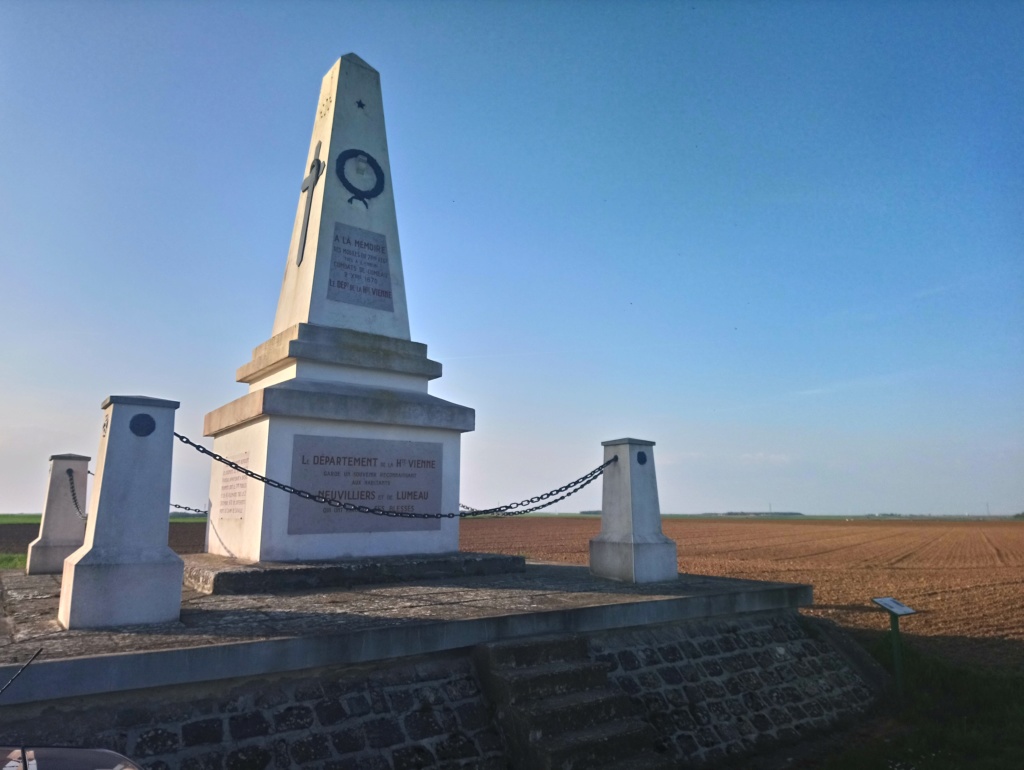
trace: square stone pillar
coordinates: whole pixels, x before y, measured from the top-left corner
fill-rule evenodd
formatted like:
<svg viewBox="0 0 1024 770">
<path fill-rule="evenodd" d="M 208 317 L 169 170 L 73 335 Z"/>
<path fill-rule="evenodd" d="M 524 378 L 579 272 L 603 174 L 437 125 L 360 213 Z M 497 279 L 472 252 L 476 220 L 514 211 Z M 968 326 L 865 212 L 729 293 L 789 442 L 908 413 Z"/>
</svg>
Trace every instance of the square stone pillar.
<svg viewBox="0 0 1024 770">
<path fill-rule="evenodd" d="M 654 442 L 624 438 L 603 442 L 605 462 L 618 455 L 618 461 L 608 466 L 603 473 L 602 519 L 601 533 L 590 541 L 590 570 L 595 576 L 634 583 L 656 582 L 677 579 L 677 544 L 662 533 L 658 495 L 653 455 Z"/>
<path fill-rule="evenodd" d="M 63 561 L 83 544 L 86 527 L 87 478 L 89 457 L 73 454 L 59 454 L 50 457 L 50 473 L 40 526 L 39 536 L 28 545 L 26 574 L 55 574 L 63 572 Z"/>
<path fill-rule="evenodd" d="M 171 471 L 175 402 L 138 396 L 111 396 L 102 403 L 105 414 L 99 450 L 94 493 L 90 500 L 84 545 L 65 560 L 58 618 L 62 626 L 71 629 L 168 622 L 179 619 L 184 562 L 168 547 Z"/>
</svg>

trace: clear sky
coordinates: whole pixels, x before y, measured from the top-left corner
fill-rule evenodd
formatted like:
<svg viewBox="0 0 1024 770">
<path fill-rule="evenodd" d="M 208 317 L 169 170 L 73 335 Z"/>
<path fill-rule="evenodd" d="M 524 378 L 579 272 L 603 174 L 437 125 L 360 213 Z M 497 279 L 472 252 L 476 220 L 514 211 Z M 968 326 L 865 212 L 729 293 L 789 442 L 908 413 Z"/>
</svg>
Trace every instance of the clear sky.
<svg viewBox="0 0 1024 770">
<path fill-rule="evenodd" d="M 654 441 L 662 511 L 793 510 L 809 513 L 1012 513 L 1024 504 L 1024 2 L 954 2 L 71 2 L 0 1 L 0 374 L 0 511 L 40 511 L 51 453 L 97 454 L 103 398 L 114 393 L 179 399 L 176 429 L 198 440 L 204 414 L 246 392 L 233 375 L 271 331 L 322 76 L 341 54 L 355 52 L 380 71 L 413 337 L 446 367 L 431 393 L 477 409 L 477 431 L 463 437 L 462 500 L 476 508 L 504 503 L 561 485 L 600 463 L 602 440 L 631 436 Z M 205 508 L 210 464 L 183 445 L 175 450 L 173 502 Z M 599 508 L 599 483 L 558 509 Z"/>
</svg>

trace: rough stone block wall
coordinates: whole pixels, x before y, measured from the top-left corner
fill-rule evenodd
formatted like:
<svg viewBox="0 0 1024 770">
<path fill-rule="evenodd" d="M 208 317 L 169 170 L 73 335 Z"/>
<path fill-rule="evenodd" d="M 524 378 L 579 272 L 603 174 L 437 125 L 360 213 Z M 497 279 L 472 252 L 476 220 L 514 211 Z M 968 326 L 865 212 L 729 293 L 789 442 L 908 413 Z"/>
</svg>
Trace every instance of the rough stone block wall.
<svg viewBox="0 0 1024 770">
<path fill-rule="evenodd" d="M 658 731 L 669 751 L 690 762 L 709 763 L 756 752 L 759 748 L 797 741 L 804 735 L 841 724 L 869 709 L 876 697 L 859 673 L 832 646 L 809 632 L 795 612 L 749 615 L 733 619 L 640 628 L 597 635 L 591 638 L 592 657 L 609 665 L 609 680 L 629 695 L 646 712 L 646 720 Z"/>
<path fill-rule="evenodd" d="M 508 766 L 507 749 L 494 722 L 493 710 L 480 689 L 469 649 L 366 666 L 328 668 L 287 675 L 157 689 L 23 706 L 0 707 L 0 744 L 83 746 L 114 749 L 152 770 L 281 770 L 292 768 L 323 770 L 410 770 L 414 768 L 502 770 Z M 848 661 L 835 638 L 819 637 L 810 622 L 791 611 L 597 633 L 588 637 L 590 659 L 606 663 L 609 683 L 627 693 L 658 735 L 660 748 L 686 766 L 708 764 L 770 748 L 835 726 L 864 712 L 876 698 L 859 669 Z"/>
<path fill-rule="evenodd" d="M 300 677 L 230 683 L 219 688 L 175 687 L 120 699 L 94 698 L 63 702 L 34 715 L 0 708 L 0 743 L 84 746 L 116 750 L 153 770 L 254 770 L 294 768 L 325 770 L 411 770 L 415 768 L 478 768 L 494 770 L 505 767 L 504 748 L 467 655 L 401 661 L 383 669 L 350 668 L 309 672 Z"/>
</svg>

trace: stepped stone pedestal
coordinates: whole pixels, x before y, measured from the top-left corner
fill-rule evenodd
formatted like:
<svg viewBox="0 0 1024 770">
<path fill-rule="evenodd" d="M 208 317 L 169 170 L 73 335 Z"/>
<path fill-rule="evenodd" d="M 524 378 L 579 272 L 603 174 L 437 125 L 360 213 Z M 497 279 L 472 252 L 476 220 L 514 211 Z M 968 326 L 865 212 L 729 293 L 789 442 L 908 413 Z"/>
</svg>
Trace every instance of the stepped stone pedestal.
<svg viewBox="0 0 1024 770">
<path fill-rule="evenodd" d="M 86 528 L 85 507 L 88 499 L 87 486 L 89 457 L 73 454 L 51 455 L 49 481 L 40 526 L 39 536 L 28 545 L 26 574 L 60 574 L 63 570 L 64 560 L 84 543 Z"/>
<path fill-rule="evenodd" d="M 427 357 L 426 346 L 411 340 L 378 72 L 352 53 L 341 58 L 323 79 L 311 140 L 272 337 L 254 350 L 252 361 L 238 370 L 236 379 L 248 385 L 250 393 L 206 415 L 205 435 L 214 437 L 214 451 L 247 469 L 309 493 L 321 502 L 269 487 L 217 462 L 212 470 L 207 551 L 247 562 L 286 562 L 454 552 L 458 550 L 458 517 L 420 518 L 418 514 L 458 514 L 461 433 L 474 429 L 474 410 L 428 395 L 428 382 L 441 376 L 441 365 Z M 352 510 L 358 505 L 388 516 Z"/>
<path fill-rule="evenodd" d="M 383 557 L 329 561 L 250 564 L 208 553 L 185 555 L 185 586 L 201 593 L 222 595 L 269 594 L 303 590 L 329 590 L 333 588 L 417 582 L 440 579 L 451 580 L 466 577 L 508 574 L 525 571 L 525 558 L 518 556 L 461 552 L 449 554 Z"/>
</svg>

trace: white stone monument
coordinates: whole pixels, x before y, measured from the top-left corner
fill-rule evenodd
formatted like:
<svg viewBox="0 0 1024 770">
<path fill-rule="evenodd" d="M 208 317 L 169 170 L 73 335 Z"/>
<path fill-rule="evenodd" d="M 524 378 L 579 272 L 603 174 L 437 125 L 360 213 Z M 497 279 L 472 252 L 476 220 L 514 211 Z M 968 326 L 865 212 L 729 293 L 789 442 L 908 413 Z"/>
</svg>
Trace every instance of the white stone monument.
<svg viewBox="0 0 1024 770">
<path fill-rule="evenodd" d="M 85 538 L 88 464 L 91 458 L 75 454 L 59 454 L 50 456 L 50 473 L 40 526 L 39 536 L 28 545 L 26 574 L 54 574 L 63 572 L 63 560 L 82 545 Z"/>
<path fill-rule="evenodd" d="M 654 442 L 625 438 L 601 443 L 605 447 L 604 462 L 618 455 L 618 461 L 608 466 L 603 472 L 602 525 L 600 535 L 590 541 L 590 569 L 595 576 L 633 583 L 643 583 L 673 580 L 678 577 L 676 543 L 663 534 L 653 454 Z"/>
<path fill-rule="evenodd" d="M 348 54 L 335 63 L 322 82 L 272 337 L 254 350 L 252 361 L 239 369 L 236 378 L 250 387 L 248 394 L 206 415 L 205 435 L 214 437 L 214 451 L 252 471 L 330 499 L 396 512 L 433 513 L 459 511 L 460 433 L 474 429 L 474 410 L 427 395 L 428 382 L 441 376 L 441 365 L 427 358 L 425 345 L 411 342 L 379 75 L 355 54 Z M 393 518 L 343 510 L 297 497 L 255 481 L 216 461 L 212 467 L 207 547 L 210 552 L 248 561 L 301 561 L 387 555 L 444 553 L 458 551 L 458 519 Z"/>
<path fill-rule="evenodd" d="M 95 487 L 90 499 L 84 544 L 64 561 L 58 620 L 67 629 L 170 622 L 179 619 L 184 562 L 168 547 L 171 468 L 173 444 L 174 413 L 179 402 L 136 396 L 111 396 L 102 403 L 105 415 L 99 448 Z"/>
</svg>

